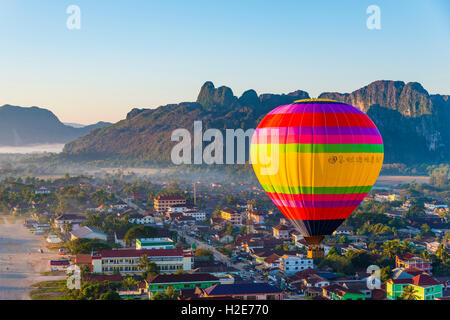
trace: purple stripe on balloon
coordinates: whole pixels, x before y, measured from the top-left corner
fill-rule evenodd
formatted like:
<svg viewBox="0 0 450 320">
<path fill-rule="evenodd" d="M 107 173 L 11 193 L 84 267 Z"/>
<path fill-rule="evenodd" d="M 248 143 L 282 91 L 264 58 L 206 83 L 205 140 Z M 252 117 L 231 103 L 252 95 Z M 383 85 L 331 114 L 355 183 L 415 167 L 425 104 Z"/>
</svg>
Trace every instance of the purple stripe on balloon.
<svg viewBox="0 0 450 320">
<path fill-rule="evenodd" d="M 271 135 L 277 135 L 281 136 L 292 135 L 372 135 L 379 136 L 380 134 L 377 128 L 373 127 L 265 127 L 263 128 L 258 128 L 254 131 L 258 136 Z"/>
<path fill-rule="evenodd" d="M 307 113 L 355 113 L 364 114 L 363 112 L 356 108 L 349 105 L 343 104 L 333 103 L 329 104 L 323 103 L 316 103 L 312 102 L 307 104 L 297 104 L 285 105 L 278 107 L 270 112 L 268 114 L 284 114 Z"/>
<path fill-rule="evenodd" d="M 358 206 L 362 200 L 355 200 L 333 201 L 303 201 L 283 200 L 279 200 L 273 199 L 273 202 L 278 206 L 286 207 L 301 208 L 328 208 L 347 207 L 351 207 Z"/>
</svg>

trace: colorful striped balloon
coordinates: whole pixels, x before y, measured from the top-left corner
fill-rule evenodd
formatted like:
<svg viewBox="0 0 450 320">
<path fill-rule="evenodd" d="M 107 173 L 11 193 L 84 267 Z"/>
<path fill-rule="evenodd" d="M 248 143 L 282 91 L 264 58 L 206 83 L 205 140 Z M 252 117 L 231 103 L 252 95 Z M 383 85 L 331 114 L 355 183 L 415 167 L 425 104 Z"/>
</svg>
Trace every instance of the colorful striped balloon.
<svg viewBox="0 0 450 320">
<path fill-rule="evenodd" d="M 280 106 L 266 115 L 257 128 L 252 138 L 250 153 L 254 170 L 262 186 L 269 196 L 286 217 L 291 220 L 305 238 L 313 238 L 331 234 L 356 208 L 365 197 L 375 182 L 381 169 L 383 160 L 383 140 L 377 128 L 367 115 L 353 106 L 331 100 L 319 99 L 297 100 L 293 104 Z"/>
</svg>

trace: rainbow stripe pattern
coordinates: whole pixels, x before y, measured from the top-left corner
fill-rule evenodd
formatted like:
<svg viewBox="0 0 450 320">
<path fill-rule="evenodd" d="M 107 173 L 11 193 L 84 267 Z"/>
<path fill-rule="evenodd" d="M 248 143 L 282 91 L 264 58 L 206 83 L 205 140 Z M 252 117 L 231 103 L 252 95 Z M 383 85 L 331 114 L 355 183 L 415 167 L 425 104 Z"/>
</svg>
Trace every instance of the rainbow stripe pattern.
<svg viewBox="0 0 450 320">
<path fill-rule="evenodd" d="M 251 141 L 250 154 L 252 164 L 257 177 L 267 194 L 287 218 L 291 220 L 300 232 L 305 236 L 329 235 L 351 214 L 365 197 L 375 182 L 382 167 L 384 151 L 382 138 L 375 125 L 366 114 L 353 106 L 331 100 L 319 99 L 298 100 L 292 104 L 279 106 L 266 115 L 256 129 Z"/>
</svg>

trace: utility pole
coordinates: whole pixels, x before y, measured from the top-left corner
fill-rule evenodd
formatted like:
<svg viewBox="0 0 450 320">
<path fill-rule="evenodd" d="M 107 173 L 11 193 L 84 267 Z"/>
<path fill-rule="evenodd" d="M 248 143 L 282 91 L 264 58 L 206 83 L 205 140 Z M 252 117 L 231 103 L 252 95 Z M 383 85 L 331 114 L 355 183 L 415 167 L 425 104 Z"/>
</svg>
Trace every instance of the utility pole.
<svg viewBox="0 0 450 320">
<path fill-rule="evenodd" d="M 196 207 L 196 184 L 194 181 L 194 187 L 193 185 L 194 189 L 194 204 Z"/>
</svg>

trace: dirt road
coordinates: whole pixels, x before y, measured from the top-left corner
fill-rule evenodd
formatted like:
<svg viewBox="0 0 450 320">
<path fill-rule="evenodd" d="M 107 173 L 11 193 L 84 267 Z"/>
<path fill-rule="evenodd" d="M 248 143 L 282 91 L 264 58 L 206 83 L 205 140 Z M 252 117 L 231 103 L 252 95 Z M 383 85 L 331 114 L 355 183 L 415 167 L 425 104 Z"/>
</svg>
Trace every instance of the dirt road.
<svg viewBox="0 0 450 320">
<path fill-rule="evenodd" d="M 58 255 L 54 252 L 50 252 L 45 248 L 46 243 L 44 237 L 30 233 L 23 225 L 21 220 L 15 221 L 14 223 L 8 222 L 5 218 L 4 223 L 0 224 L 0 300 L 20 300 L 29 299 L 30 286 L 37 282 L 64 279 L 66 276 L 42 276 L 40 272 L 50 271 L 49 264 L 49 259 L 57 259 Z M 37 252 L 42 248 L 44 253 Z"/>
</svg>

